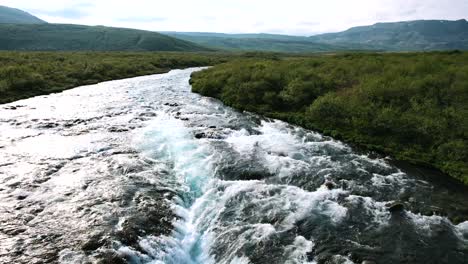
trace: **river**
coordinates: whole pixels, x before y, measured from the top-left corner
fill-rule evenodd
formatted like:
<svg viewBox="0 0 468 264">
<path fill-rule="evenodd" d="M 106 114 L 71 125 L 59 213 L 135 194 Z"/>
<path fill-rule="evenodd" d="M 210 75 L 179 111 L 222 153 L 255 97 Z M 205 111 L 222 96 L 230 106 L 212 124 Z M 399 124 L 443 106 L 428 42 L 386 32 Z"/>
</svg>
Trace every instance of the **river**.
<svg viewBox="0 0 468 264">
<path fill-rule="evenodd" d="M 185 69 L 162 74 L 108 82 L 76 88 L 62 93 L 32 98 L 0 106 L 0 263 L 234 263 L 452 263 L 468 263 L 468 193 L 465 188 L 432 180 L 423 173 L 409 173 L 392 165 L 388 160 L 363 153 L 339 141 L 283 122 L 236 111 L 215 100 L 192 93 L 188 81 L 192 72 L 201 69 Z"/>
</svg>

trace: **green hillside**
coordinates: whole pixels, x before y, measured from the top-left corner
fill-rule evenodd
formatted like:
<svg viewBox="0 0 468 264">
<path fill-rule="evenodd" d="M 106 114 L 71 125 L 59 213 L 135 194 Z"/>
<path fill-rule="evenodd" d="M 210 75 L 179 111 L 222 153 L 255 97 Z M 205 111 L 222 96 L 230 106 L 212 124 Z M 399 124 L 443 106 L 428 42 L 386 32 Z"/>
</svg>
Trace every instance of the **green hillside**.
<svg viewBox="0 0 468 264">
<path fill-rule="evenodd" d="M 309 37 L 268 34 L 234 34 L 190 32 L 162 32 L 165 34 L 202 45 L 220 49 L 233 50 L 267 51 L 280 52 L 309 52 L 355 50 L 410 51 L 449 50 L 457 49 L 468 50 L 468 23 L 465 19 L 456 21 L 438 20 L 424 20 L 390 23 L 380 23 L 370 26 L 355 27 L 342 32 L 325 34 Z"/>
<path fill-rule="evenodd" d="M 457 49 L 468 50 L 468 22 L 463 19 L 458 21 L 436 20 L 422 20 L 405 22 L 387 23 L 380 23 L 370 26 L 355 27 L 340 33 L 332 33 L 319 35 L 310 37 L 311 41 L 339 45 L 346 45 L 350 44 L 359 45 L 365 44 L 388 50 L 448 50 Z"/>
<path fill-rule="evenodd" d="M 218 49 L 237 51 L 241 50 L 248 51 L 288 52 L 316 52 L 333 51 L 359 49 L 367 48 L 365 49 L 372 49 L 374 48 L 362 45 L 338 45 L 316 42 L 306 37 L 269 34 L 234 34 L 212 33 L 199 33 L 177 32 L 161 32 L 164 34 L 196 43 L 201 45 Z"/>
<path fill-rule="evenodd" d="M 14 25 L 10 24 L 0 24 L 0 50 L 22 50 L 45 51 L 205 51 L 210 50 L 196 44 L 181 40 L 154 32 L 139 30 L 98 26 L 90 26 L 59 24 L 18 24 Z"/>
<path fill-rule="evenodd" d="M 21 10 L 4 6 L 0 6 L 0 24 L 42 24 L 46 23 L 46 22 L 28 13 Z"/>
</svg>

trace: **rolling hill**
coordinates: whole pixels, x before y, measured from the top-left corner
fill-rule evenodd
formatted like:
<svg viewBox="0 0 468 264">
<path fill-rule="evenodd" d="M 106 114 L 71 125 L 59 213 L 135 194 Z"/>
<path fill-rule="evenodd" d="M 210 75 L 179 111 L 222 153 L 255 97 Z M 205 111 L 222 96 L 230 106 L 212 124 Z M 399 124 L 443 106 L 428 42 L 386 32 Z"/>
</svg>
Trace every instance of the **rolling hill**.
<svg viewBox="0 0 468 264">
<path fill-rule="evenodd" d="M 237 51 L 257 51 L 280 52 L 320 52 L 346 50 L 361 49 L 372 49 L 374 48 L 367 45 L 339 45 L 324 43 L 319 43 L 306 37 L 270 34 L 234 34 L 194 32 L 159 32 L 167 35 L 209 47 L 226 50 Z"/>
<path fill-rule="evenodd" d="M 0 24 L 0 50 L 22 50 L 45 51 L 209 51 L 209 49 L 187 41 L 181 40 L 155 32 L 131 29 L 106 27 L 102 26 L 91 26 L 60 24 Z"/>
<path fill-rule="evenodd" d="M 342 32 L 324 34 L 308 37 L 267 34 L 240 34 L 173 32 L 160 32 L 168 35 L 203 45 L 221 49 L 236 50 L 270 51 L 283 52 L 306 52 L 329 51 L 357 50 L 408 51 L 451 50 L 455 49 L 468 50 L 468 22 L 464 19 L 455 21 L 443 20 L 423 20 L 388 23 L 379 23 L 369 26 L 354 27 Z"/>
<path fill-rule="evenodd" d="M 24 11 L 17 9 L 4 6 L 0 6 L 0 24 L 42 24 L 46 23 L 46 22 Z"/>
<path fill-rule="evenodd" d="M 64 24 L 50 24 L 28 13 L 18 9 L 0 6 L 0 50 L 41 51 L 208 51 L 209 49 L 187 41 L 181 40 L 155 32 L 131 29 L 99 26 L 70 25 Z"/>
<path fill-rule="evenodd" d="M 468 50 L 468 23 L 465 19 L 453 21 L 443 20 L 423 20 L 389 23 L 378 23 L 371 26 L 367 26 L 355 27 L 345 31 L 337 33 L 330 33 L 310 37 L 310 41 L 335 45 L 367 45 L 374 46 L 381 49 L 393 51 L 440 50 L 448 50 L 457 49 Z"/>
</svg>

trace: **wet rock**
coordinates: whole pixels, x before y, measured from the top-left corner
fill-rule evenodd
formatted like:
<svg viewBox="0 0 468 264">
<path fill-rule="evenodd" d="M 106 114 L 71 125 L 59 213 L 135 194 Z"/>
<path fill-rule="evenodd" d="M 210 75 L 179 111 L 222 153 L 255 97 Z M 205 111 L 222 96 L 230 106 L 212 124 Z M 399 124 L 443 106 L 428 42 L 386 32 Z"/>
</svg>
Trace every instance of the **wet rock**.
<svg viewBox="0 0 468 264">
<path fill-rule="evenodd" d="M 107 250 L 102 252 L 101 253 L 100 251 L 96 257 L 96 263 L 99 264 L 125 264 L 129 263 L 116 252 L 112 250 Z"/>
<path fill-rule="evenodd" d="M 333 190 L 335 187 L 336 186 L 334 182 L 330 181 L 326 181 L 324 185 L 326 186 L 328 190 Z"/>
<path fill-rule="evenodd" d="M 24 200 L 29 196 L 22 194 L 20 195 L 18 195 L 17 198 L 19 200 Z"/>
<path fill-rule="evenodd" d="M 38 128 L 47 129 L 55 128 L 59 126 L 59 124 L 54 122 L 45 122 L 47 123 L 43 123 L 39 124 Z"/>
<path fill-rule="evenodd" d="M 271 174 L 266 173 L 262 171 L 244 171 L 246 172 L 242 172 L 238 177 L 239 180 L 260 180 L 268 178 L 272 176 Z"/>
<path fill-rule="evenodd" d="M 447 216 L 447 213 L 443 210 L 445 209 L 435 206 L 430 206 L 430 208 L 433 214 L 441 216 Z"/>
<path fill-rule="evenodd" d="M 444 208 L 439 207 L 435 206 L 423 205 L 419 205 L 418 207 L 409 209 L 414 213 L 417 213 L 428 216 L 436 215 L 441 216 L 447 217 L 449 215 L 448 214 Z M 456 222 L 455 219 L 451 219 L 451 221 Z M 461 213 L 462 210 L 457 211 Z"/>
<path fill-rule="evenodd" d="M 390 204 L 387 205 L 388 209 L 389 212 L 394 213 L 400 212 L 404 211 L 405 207 L 403 203 L 397 202 Z"/>
<path fill-rule="evenodd" d="M 124 225 L 123 229 L 117 232 L 116 235 L 118 238 L 123 244 L 130 245 L 132 246 L 137 244 L 139 235 L 138 228 L 132 225 L 131 225 L 125 224 L 127 225 Z"/>
<path fill-rule="evenodd" d="M 34 207 L 36 208 L 31 208 L 29 211 L 30 214 L 36 215 L 44 211 L 44 208 L 42 207 Z"/>
<path fill-rule="evenodd" d="M 157 115 L 156 113 L 152 112 L 144 112 L 146 113 L 142 113 L 138 116 L 143 117 L 156 117 Z"/>
<path fill-rule="evenodd" d="M 0 232 L 2 232 L 8 235 L 12 236 L 16 236 L 22 233 L 26 232 L 27 229 L 23 227 L 19 227 L 9 226 L 11 227 L 0 228 Z"/>
<path fill-rule="evenodd" d="M 132 215 L 125 220 L 122 224 L 122 229 L 117 231 L 115 235 L 123 244 L 136 248 L 140 248 L 138 243 L 139 238 L 148 235 L 152 235 L 156 236 L 164 234 L 165 235 L 170 234 L 173 228 L 172 223 L 172 212 L 170 206 L 163 201 L 163 196 L 158 191 L 154 190 L 144 194 L 137 194 L 133 202 L 136 204 L 137 210 L 132 212 Z"/>
<path fill-rule="evenodd" d="M 70 120 L 66 121 L 64 125 L 63 126 L 68 128 L 71 127 L 76 126 L 74 125 L 85 124 L 86 122 L 86 121 L 82 119 L 73 119 L 75 120 Z"/>
<path fill-rule="evenodd" d="M 206 131 L 204 132 L 198 132 L 194 134 L 195 138 L 199 139 L 203 138 L 214 139 L 221 139 L 225 137 L 220 133 L 216 131 Z"/>
<path fill-rule="evenodd" d="M 20 186 L 21 184 L 21 182 L 19 181 L 16 181 L 8 183 L 5 185 L 11 188 L 16 188 Z"/>
<path fill-rule="evenodd" d="M 129 130 L 128 128 L 122 127 L 112 127 L 108 128 L 108 131 L 114 133 L 128 132 Z"/>
<path fill-rule="evenodd" d="M 99 235 L 95 235 L 91 237 L 90 237 L 81 247 L 82 250 L 87 251 L 92 251 L 96 250 L 101 247 L 105 245 L 106 243 L 105 239 L 101 239 L 103 238 Z"/>
<path fill-rule="evenodd" d="M 195 134 L 195 138 L 198 139 L 205 138 L 206 136 L 206 134 L 202 132 L 201 133 L 197 133 Z"/>
<path fill-rule="evenodd" d="M 34 179 L 34 183 L 38 183 L 39 184 L 44 183 L 50 180 L 51 177 L 47 176 L 43 176 L 43 177 L 36 178 Z"/>
<path fill-rule="evenodd" d="M 8 162 L 6 163 L 0 164 L 0 167 L 4 167 L 12 165 L 14 165 L 14 163 Z"/>
</svg>

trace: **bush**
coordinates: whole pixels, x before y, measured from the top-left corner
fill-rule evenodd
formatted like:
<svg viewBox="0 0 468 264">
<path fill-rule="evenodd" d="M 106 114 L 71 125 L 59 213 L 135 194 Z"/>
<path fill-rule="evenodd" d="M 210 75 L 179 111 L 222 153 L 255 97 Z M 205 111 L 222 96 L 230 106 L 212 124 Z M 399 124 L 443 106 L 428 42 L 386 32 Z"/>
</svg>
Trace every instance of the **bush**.
<svg viewBox="0 0 468 264">
<path fill-rule="evenodd" d="M 468 52 L 447 53 L 435 52 L 429 53 L 384 54 L 351 54 L 275 60 L 257 58 L 234 61 L 211 68 L 193 75 L 192 82 L 194 91 L 202 94 L 219 98 L 228 105 L 296 123 L 384 153 L 392 155 L 396 158 L 435 167 L 468 184 L 468 144 Z"/>
<path fill-rule="evenodd" d="M 223 62 L 235 56 L 218 53 L 154 53 L 104 52 L 0 52 L 0 103 L 5 103 L 32 96 L 61 91 L 68 88 L 110 80 L 166 72 L 170 69 L 211 65 Z"/>
</svg>

